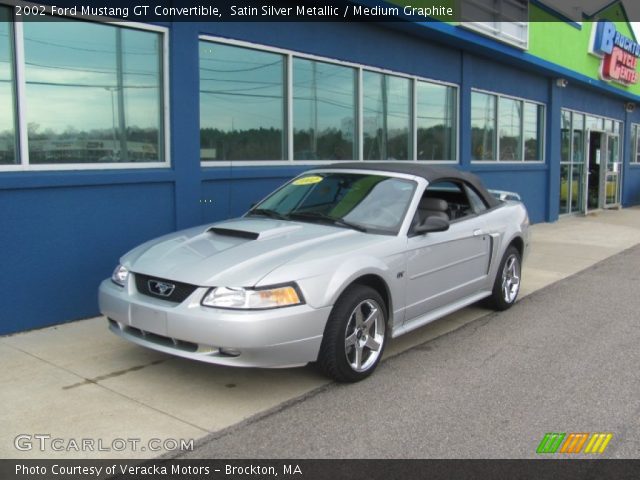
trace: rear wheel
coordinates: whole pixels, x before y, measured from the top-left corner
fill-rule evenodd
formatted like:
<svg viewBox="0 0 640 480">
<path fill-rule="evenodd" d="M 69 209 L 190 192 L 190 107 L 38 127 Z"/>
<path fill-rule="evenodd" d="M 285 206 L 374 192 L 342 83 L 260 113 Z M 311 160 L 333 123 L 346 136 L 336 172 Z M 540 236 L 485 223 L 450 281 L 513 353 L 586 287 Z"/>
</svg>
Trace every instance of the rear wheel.
<svg viewBox="0 0 640 480">
<path fill-rule="evenodd" d="M 505 253 L 501 262 L 497 273 L 489 303 L 495 310 L 505 310 L 511 307 L 515 303 L 520 289 L 521 269 L 521 257 L 519 252 L 514 246 L 510 246 Z"/>
<path fill-rule="evenodd" d="M 377 291 L 368 286 L 360 285 L 353 285 L 342 294 L 336 303 L 328 319 L 321 346 L 318 361 L 319 366 L 326 375 L 340 382 L 357 382 L 369 376 L 376 368 L 381 358 L 386 342 L 386 309 L 384 301 Z"/>
</svg>

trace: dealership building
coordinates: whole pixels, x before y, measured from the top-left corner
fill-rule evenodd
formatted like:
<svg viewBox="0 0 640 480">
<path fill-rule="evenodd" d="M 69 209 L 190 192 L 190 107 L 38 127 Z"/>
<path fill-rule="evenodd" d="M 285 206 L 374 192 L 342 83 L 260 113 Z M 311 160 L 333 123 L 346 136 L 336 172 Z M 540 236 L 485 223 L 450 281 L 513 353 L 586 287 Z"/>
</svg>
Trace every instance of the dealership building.
<svg viewBox="0 0 640 480">
<path fill-rule="evenodd" d="M 559 217 L 640 204 L 640 89 L 637 65 L 640 50 L 622 3 L 608 2 L 574 20 L 574 12 L 565 12 L 542 1 L 504 0 L 489 3 L 496 8 L 520 9 L 532 22 L 447 21 L 315 22 L 108 22 L 73 18 L 19 20 L 17 7 L 0 1 L 0 306 L 0 335 L 97 315 L 97 285 L 111 273 L 122 254 L 137 244 L 175 230 L 240 215 L 272 189 L 311 166 L 335 162 L 386 160 L 448 165 L 477 173 L 489 187 L 517 192 L 527 206 L 532 222 L 555 222 Z"/>
</svg>

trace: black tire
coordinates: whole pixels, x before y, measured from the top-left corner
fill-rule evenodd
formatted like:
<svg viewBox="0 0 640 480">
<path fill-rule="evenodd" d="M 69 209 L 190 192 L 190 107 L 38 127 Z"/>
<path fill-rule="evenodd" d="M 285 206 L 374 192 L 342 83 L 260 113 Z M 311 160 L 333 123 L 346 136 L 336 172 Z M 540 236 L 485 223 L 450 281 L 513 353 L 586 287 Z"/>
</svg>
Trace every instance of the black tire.
<svg viewBox="0 0 640 480">
<path fill-rule="evenodd" d="M 357 382 L 369 376 L 376 368 L 382 356 L 387 338 L 387 318 L 385 302 L 377 291 L 370 287 L 358 284 L 354 284 L 345 290 L 333 307 L 326 325 L 318 358 L 318 365 L 323 373 L 329 377 L 339 382 Z M 365 316 L 370 320 L 370 325 L 366 327 Z M 376 344 L 380 345 L 377 350 L 370 348 Z M 357 368 L 358 362 L 358 354 L 360 358 L 360 369 Z M 360 315 L 355 312 L 358 308 Z"/>
<path fill-rule="evenodd" d="M 516 302 L 520 287 L 521 273 L 521 256 L 518 250 L 512 245 L 507 248 L 497 271 L 491 296 L 488 299 L 488 305 L 492 308 L 499 311 L 503 311 L 508 309 Z M 513 283 L 517 280 L 517 284 Z"/>
</svg>

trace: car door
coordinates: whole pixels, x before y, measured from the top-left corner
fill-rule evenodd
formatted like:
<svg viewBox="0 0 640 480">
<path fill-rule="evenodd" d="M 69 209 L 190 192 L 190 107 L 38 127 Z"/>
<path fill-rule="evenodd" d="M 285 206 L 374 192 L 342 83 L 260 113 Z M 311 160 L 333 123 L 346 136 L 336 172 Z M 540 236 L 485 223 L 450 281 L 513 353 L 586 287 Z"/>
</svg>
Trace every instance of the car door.
<svg viewBox="0 0 640 480">
<path fill-rule="evenodd" d="M 424 195 L 439 196 L 448 201 L 450 209 L 450 225 L 448 230 L 420 235 L 408 235 L 407 244 L 406 322 L 410 320 L 478 292 L 485 283 L 488 274 L 491 251 L 491 238 L 486 229 L 482 205 L 475 205 L 469 199 L 467 186 L 457 182 L 444 182 L 428 187 Z"/>
</svg>

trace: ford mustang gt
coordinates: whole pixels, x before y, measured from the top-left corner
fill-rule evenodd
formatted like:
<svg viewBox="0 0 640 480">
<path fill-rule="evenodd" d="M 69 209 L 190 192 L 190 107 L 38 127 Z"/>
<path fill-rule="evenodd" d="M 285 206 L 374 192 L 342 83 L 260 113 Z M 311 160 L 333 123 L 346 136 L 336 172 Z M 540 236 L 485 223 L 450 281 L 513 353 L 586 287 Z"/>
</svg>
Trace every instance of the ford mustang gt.
<svg viewBox="0 0 640 480">
<path fill-rule="evenodd" d="M 290 367 L 316 362 L 325 374 L 339 381 L 354 383 L 370 375 L 378 364 L 388 341 L 482 299 L 500 311 L 514 305 L 520 288 L 522 262 L 529 245 L 529 219 L 524 205 L 513 196 L 492 195 L 475 175 L 451 168 L 416 164 L 352 162 L 316 168 L 299 175 L 262 200 L 241 217 L 179 231 L 145 243 L 125 254 L 109 279 L 101 283 L 98 302 L 112 332 L 139 345 L 186 358 L 222 365 L 250 367 Z"/>
</svg>

